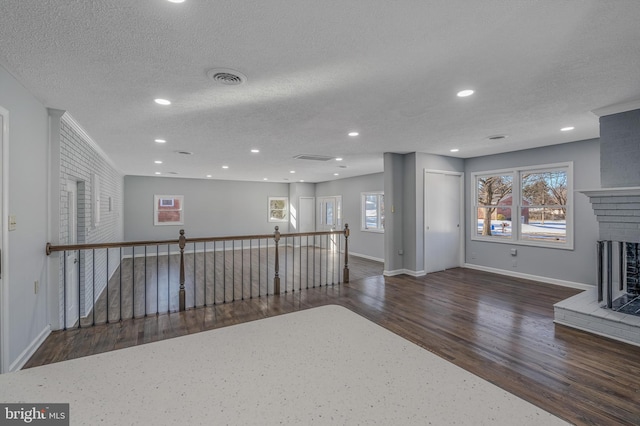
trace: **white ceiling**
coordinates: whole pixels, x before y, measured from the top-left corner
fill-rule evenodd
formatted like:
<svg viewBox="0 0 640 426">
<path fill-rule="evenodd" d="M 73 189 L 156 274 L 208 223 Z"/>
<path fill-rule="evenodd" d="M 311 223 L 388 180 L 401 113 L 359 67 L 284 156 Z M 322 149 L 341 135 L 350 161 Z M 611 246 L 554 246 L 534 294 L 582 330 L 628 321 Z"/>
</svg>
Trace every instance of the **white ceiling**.
<svg viewBox="0 0 640 426">
<path fill-rule="evenodd" d="M 464 158 L 599 137 L 598 119 L 590 110 L 640 99 L 640 0 L 432 0 L 428 1 L 308 0 L 186 1 L 180 5 L 163 0 L 1 0 L 0 5 L 0 63 L 47 106 L 67 110 L 125 174 L 134 175 L 174 172 L 183 177 L 226 179 L 317 182 L 382 171 L 384 152 L 423 152 Z M 248 76 L 246 84 L 224 87 L 206 76 L 210 68 L 231 68 Z M 344 157 L 344 161 L 315 162 L 293 159 L 298 153 Z M 159 96 L 174 101 L 170 107 L 160 107 L 152 101 Z M 457 92 L 470 87 L 477 92 L 469 98 L 457 98 Z M 509 134 L 502 142 L 486 139 L 493 134 Z M 572 132 L 559 132 L 564 126 L 576 126 Z M 191 156 L 177 154 L 178 149 L 194 152 Z M 154 143 L 155 137 L 169 141 L 163 145 Z M 353 130 L 361 132 L 359 137 L 346 136 Z"/>
</svg>

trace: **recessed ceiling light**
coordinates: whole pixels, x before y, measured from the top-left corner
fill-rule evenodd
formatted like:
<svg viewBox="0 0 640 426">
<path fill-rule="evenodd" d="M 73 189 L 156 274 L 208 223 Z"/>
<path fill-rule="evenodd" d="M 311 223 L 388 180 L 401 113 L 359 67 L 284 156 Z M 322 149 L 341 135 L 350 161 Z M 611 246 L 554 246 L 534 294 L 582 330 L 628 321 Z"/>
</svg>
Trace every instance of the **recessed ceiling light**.
<svg viewBox="0 0 640 426">
<path fill-rule="evenodd" d="M 155 172 L 156 175 L 160 175 L 162 173 L 160 172 Z"/>
<path fill-rule="evenodd" d="M 350 132 L 349 131 L 348 136 L 354 137 L 359 135 L 359 132 L 353 131 L 354 132 Z"/>
<path fill-rule="evenodd" d="M 224 165 L 223 164 L 222 169 L 227 169 L 230 167 L 228 165 Z"/>
<path fill-rule="evenodd" d="M 457 94 L 458 97 L 467 97 L 472 95 L 473 93 L 474 95 L 474 90 L 468 89 L 464 89 L 466 90 L 459 91 Z"/>
<path fill-rule="evenodd" d="M 251 153 L 258 153 L 261 151 L 258 149 L 251 149 Z"/>
<path fill-rule="evenodd" d="M 157 98 L 158 99 L 154 99 L 154 100 L 157 104 L 165 106 L 170 105 L 171 105 L 171 101 L 165 99 Z"/>
<path fill-rule="evenodd" d="M 185 0 L 168 0 L 169 2 L 178 4 L 181 3 L 185 2 Z"/>
<path fill-rule="evenodd" d="M 292 174 L 296 173 L 295 170 L 291 170 L 290 173 Z"/>
<path fill-rule="evenodd" d="M 452 148 L 454 149 L 450 149 L 450 152 L 459 152 L 459 149 L 457 148 Z"/>
<path fill-rule="evenodd" d="M 262 179 L 265 181 L 267 181 L 269 179 L 265 177 L 265 178 Z"/>
<path fill-rule="evenodd" d="M 339 173 L 334 173 L 334 176 L 339 176 Z"/>
<path fill-rule="evenodd" d="M 300 182 L 306 182 L 304 180 L 300 180 Z"/>
<path fill-rule="evenodd" d="M 213 176 L 209 174 L 205 176 L 208 178 L 211 178 Z"/>
<path fill-rule="evenodd" d="M 158 143 L 166 143 L 166 140 L 162 139 L 155 139 L 155 142 Z"/>
<path fill-rule="evenodd" d="M 338 161 L 343 161 L 343 158 L 339 157 L 334 160 Z"/>
<path fill-rule="evenodd" d="M 569 127 L 564 127 L 560 129 L 560 130 L 564 132 L 573 130 L 576 128 L 572 126 L 567 126 Z"/>
<path fill-rule="evenodd" d="M 164 163 L 160 160 L 155 160 L 154 163 L 157 164 L 161 164 Z"/>
</svg>

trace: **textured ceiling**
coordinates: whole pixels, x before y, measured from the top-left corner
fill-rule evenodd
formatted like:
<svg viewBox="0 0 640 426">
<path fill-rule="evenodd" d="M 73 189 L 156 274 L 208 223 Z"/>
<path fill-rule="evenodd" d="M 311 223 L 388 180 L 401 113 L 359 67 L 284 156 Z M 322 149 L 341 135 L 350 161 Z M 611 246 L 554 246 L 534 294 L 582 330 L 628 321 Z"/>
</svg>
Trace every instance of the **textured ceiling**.
<svg viewBox="0 0 640 426">
<path fill-rule="evenodd" d="M 598 118 L 589 111 L 614 104 L 640 100 L 640 2 L 636 0 L 545 0 L 331 1 L 263 1 L 189 0 L 179 5 L 163 0 L 1 0 L 0 5 L 0 63 L 48 107 L 67 110 L 125 174 L 134 175 L 175 172 L 184 177 L 231 179 L 317 182 L 382 171 L 382 152 L 423 152 L 464 158 L 598 137 Z M 218 67 L 236 69 L 248 77 L 246 84 L 224 87 L 208 78 L 207 70 Z M 316 162 L 293 159 L 298 153 L 344 157 L 343 161 Z M 469 98 L 457 98 L 456 92 L 469 87 L 477 92 Z M 174 101 L 170 107 L 160 107 L 152 101 L 159 96 Z M 486 139 L 493 134 L 509 134 L 502 142 Z M 559 132 L 563 126 L 576 126 L 572 132 Z M 168 140 L 164 146 L 154 143 L 155 137 Z M 180 150 L 194 152 L 190 157 L 175 153 Z M 361 132 L 357 138 L 346 136 L 352 130 Z M 252 147 L 262 151 L 251 155 Z"/>
</svg>

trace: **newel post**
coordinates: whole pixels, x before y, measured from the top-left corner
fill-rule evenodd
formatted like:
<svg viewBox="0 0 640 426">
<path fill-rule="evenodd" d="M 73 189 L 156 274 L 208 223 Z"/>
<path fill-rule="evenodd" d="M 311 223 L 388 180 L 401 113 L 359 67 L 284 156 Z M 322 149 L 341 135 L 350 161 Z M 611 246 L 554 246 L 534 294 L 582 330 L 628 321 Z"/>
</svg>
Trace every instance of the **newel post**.
<svg viewBox="0 0 640 426">
<path fill-rule="evenodd" d="M 185 230 L 180 230 L 179 244 L 180 250 L 180 279 L 179 302 L 179 311 L 185 311 L 186 309 L 185 279 L 184 254 L 184 249 L 186 245 Z"/>
<path fill-rule="evenodd" d="M 345 256 L 344 261 L 343 278 L 343 282 L 345 283 L 349 283 L 349 277 L 348 256 L 348 238 L 350 234 L 350 230 L 349 229 L 348 224 L 345 224 L 344 234 L 345 236 Z"/>
<path fill-rule="evenodd" d="M 274 288 L 274 294 L 279 296 L 280 292 L 280 288 L 279 265 L 279 244 L 280 236 L 279 227 L 275 225 L 274 241 L 275 239 L 275 265 Z"/>
</svg>

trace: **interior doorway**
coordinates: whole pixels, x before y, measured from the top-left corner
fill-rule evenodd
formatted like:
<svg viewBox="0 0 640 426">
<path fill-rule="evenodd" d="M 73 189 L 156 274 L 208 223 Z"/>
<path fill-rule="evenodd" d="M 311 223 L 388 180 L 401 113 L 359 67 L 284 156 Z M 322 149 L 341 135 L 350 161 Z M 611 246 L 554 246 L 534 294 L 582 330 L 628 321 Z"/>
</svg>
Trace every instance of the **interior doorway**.
<svg viewBox="0 0 640 426">
<path fill-rule="evenodd" d="M 463 221 L 463 174 L 455 172 L 434 171 L 426 170 L 425 175 L 425 187 L 424 228 L 425 255 L 424 264 L 426 273 L 434 272 L 461 266 L 461 260 L 463 237 L 462 227 Z"/>
<path fill-rule="evenodd" d="M 304 233 L 311 232 L 315 231 L 315 197 L 299 197 L 299 232 Z"/>
<path fill-rule="evenodd" d="M 79 285 L 78 262 L 80 261 L 77 250 L 67 251 L 64 258 L 65 266 L 65 324 L 66 328 L 73 327 L 79 318 L 80 310 L 80 305 L 78 297 L 79 289 Z M 74 181 L 67 181 L 66 187 L 68 220 L 67 225 L 68 245 L 78 244 L 78 218 L 77 214 L 78 210 L 78 183 Z"/>
<path fill-rule="evenodd" d="M 319 219 L 317 227 L 318 231 L 327 231 L 338 230 L 342 228 L 342 196 L 326 196 L 318 198 L 318 205 Z M 338 238 L 333 235 L 327 239 L 321 239 L 321 246 L 335 252 L 338 248 Z"/>
<path fill-rule="evenodd" d="M 9 313 L 8 290 L 8 237 L 7 233 L 9 228 L 7 223 L 9 215 L 8 204 L 8 121 L 9 112 L 0 106 L 0 212 L 1 216 L 0 221 L 0 373 L 5 373 L 9 371 L 8 323 Z"/>
</svg>

